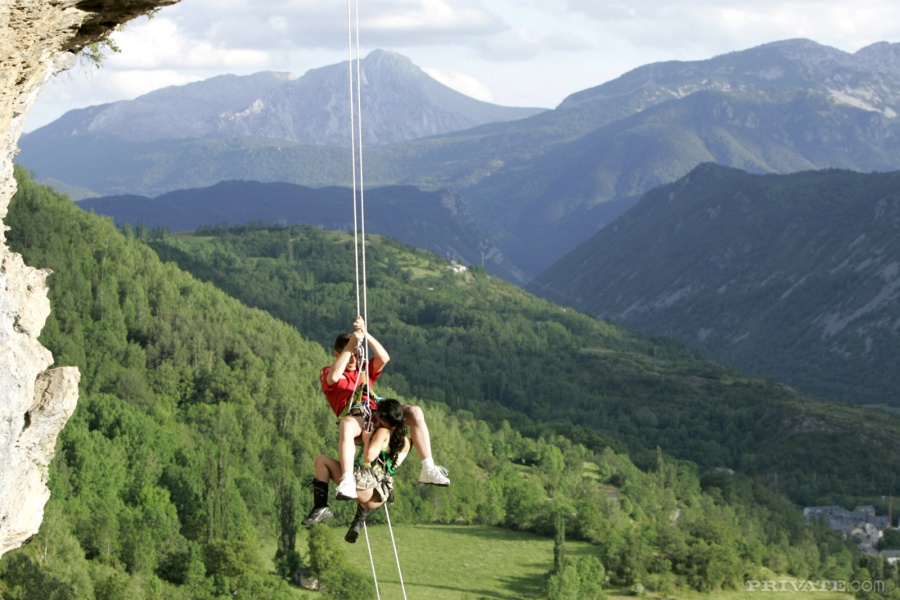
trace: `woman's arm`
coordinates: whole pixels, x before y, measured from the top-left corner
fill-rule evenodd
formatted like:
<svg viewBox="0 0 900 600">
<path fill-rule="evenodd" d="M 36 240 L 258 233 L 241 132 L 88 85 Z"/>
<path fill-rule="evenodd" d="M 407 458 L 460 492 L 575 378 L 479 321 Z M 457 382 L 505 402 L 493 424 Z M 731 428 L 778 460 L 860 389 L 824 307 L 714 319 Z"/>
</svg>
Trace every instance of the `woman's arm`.
<svg viewBox="0 0 900 600">
<path fill-rule="evenodd" d="M 404 440 L 404 445 L 402 450 L 398 454 L 397 459 L 394 465 L 395 469 L 399 467 L 405 459 L 411 447 L 410 439 L 407 436 Z"/>
<path fill-rule="evenodd" d="M 363 454 L 363 461 L 366 463 L 370 463 L 377 459 L 383 447 L 388 440 L 390 435 L 390 430 L 382 427 L 377 429 L 371 437 L 365 442 Z"/>
</svg>

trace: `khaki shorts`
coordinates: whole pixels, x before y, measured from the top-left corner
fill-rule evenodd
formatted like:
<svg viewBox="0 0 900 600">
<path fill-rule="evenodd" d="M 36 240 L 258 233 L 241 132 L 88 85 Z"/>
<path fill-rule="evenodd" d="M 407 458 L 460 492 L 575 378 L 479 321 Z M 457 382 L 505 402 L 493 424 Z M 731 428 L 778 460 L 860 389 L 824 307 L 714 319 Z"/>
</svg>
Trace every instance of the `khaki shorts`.
<svg viewBox="0 0 900 600">
<path fill-rule="evenodd" d="M 364 465 L 356 468 L 354 473 L 356 481 L 356 489 L 373 490 L 373 500 L 383 502 L 388 498 L 393 487 L 393 478 L 382 470 L 369 465 Z"/>
</svg>

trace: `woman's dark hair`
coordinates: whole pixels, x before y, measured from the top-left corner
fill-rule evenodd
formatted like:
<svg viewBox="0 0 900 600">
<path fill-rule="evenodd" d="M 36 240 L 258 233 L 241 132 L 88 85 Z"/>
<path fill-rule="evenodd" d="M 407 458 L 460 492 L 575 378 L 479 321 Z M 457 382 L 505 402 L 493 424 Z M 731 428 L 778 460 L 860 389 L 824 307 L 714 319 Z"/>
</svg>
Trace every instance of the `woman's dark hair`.
<svg viewBox="0 0 900 600">
<path fill-rule="evenodd" d="M 392 429 L 389 441 L 389 452 L 392 462 L 396 465 L 398 456 L 405 446 L 405 439 L 407 432 L 407 427 L 403 421 L 403 411 L 401 403 L 395 399 L 383 399 L 378 402 L 377 413 L 382 422 Z"/>
</svg>

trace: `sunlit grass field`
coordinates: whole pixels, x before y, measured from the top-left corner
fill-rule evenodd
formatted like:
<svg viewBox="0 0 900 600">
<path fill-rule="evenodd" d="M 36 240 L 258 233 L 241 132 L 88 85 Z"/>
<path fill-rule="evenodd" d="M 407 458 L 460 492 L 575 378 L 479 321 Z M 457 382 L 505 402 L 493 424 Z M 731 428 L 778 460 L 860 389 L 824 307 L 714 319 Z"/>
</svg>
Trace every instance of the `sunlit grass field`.
<svg viewBox="0 0 900 600">
<path fill-rule="evenodd" d="M 553 563 L 553 539 L 532 534 L 485 526 L 417 525 L 395 525 L 393 529 L 406 597 L 410 599 L 446 600 L 507 599 L 539 599 L 545 597 L 545 578 Z M 404 594 L 397 568 L 390 532 L 385 524 L 367 528 L 382 600 L 402 599 Z M 696 600 L 713 596 L 718 600 L 852 600 L 852 595 L 838 592 L 775 592 L 735 590 L 705 594 L 681 590 L 673 594 L 661 595 L 648 590 L 642 597 L 650 599 L 675 600 Z M 350 560 L 360 572 L 372 577 L 372 572 L 365 538 L 361 535 L 355 545 L 343 543 L 345 527 L 334 524 L 333 532 Z M 595 550 L 587 543 L 567 540 L 565 553 L 570 557 L 591 554 Z M 608 589 L 610 600 L 638 599 L 630 590 Z M 318 598 L 320 594 L 293 587 L 298 598 Z M 306 538 L 304 529 L 298 536 L 297 547 L 301 554 L 306 554 Z M 265 547 L 266 559 L 270 562 L 276 548 L 273 541 Z"/>
<path fill-rule="evenodd" d="M 544 597 L 545 575 L 553 565 L 553 539 L 494 527 L 429 525 L 412 527 L 395 527 L 394 531 L 407 597 L 414 598 L 454 599 L 465 598 L 540 598 Z M 402 598 L 402 593 L 387 525 L 368 528 L 383 598 Z M 348 556 L 365 572 L 371 572 L 365 541 L 361 538 L 357 545 L 348 545 Z M 571 555 L 591 553 L 591 546 L 585 543 L 570 542 L 565 549 Z"/>
</svg>

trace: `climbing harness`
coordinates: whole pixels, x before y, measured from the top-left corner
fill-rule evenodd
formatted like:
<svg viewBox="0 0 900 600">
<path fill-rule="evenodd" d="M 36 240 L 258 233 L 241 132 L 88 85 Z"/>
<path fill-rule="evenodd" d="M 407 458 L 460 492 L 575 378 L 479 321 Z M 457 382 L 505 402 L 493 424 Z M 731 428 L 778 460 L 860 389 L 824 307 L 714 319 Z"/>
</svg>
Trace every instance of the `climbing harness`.
<svg viewBox="0 0 900 600">
<path fill-rule="evenodd" d="M 353 210 L 357 314 L 363 317 L 364 323 L 368 324 L 365 240 L 365 220 L 361 93 L 361 66 L 359 34 L 359 1 L 355 0 L 351 9 L 351 0 L 347 0 L 348 61 L 352 170 Z M 358 359 L 360 367 L 364 367 L 364 372 L 359 375 L 353 397 L 349 404 L 349 411 L 358 410 L 362 412 L 365 430 L 371 432 L 374 428 L 372 409 L 367 398 L 378 399 L 372 393 L 367 344 L 360 339 Z M 400 566 L 400 562 L 386 502 L 384 508 L 390 533 L 404 600 L 407 596 Z M 363 524 L 377 598 L 381 599 L 372 551 L 369 540 L 367 526 L 364 520 Z M 354 30 L 355 28 L 356 74 L 354 87 Z"/>
</svg>

